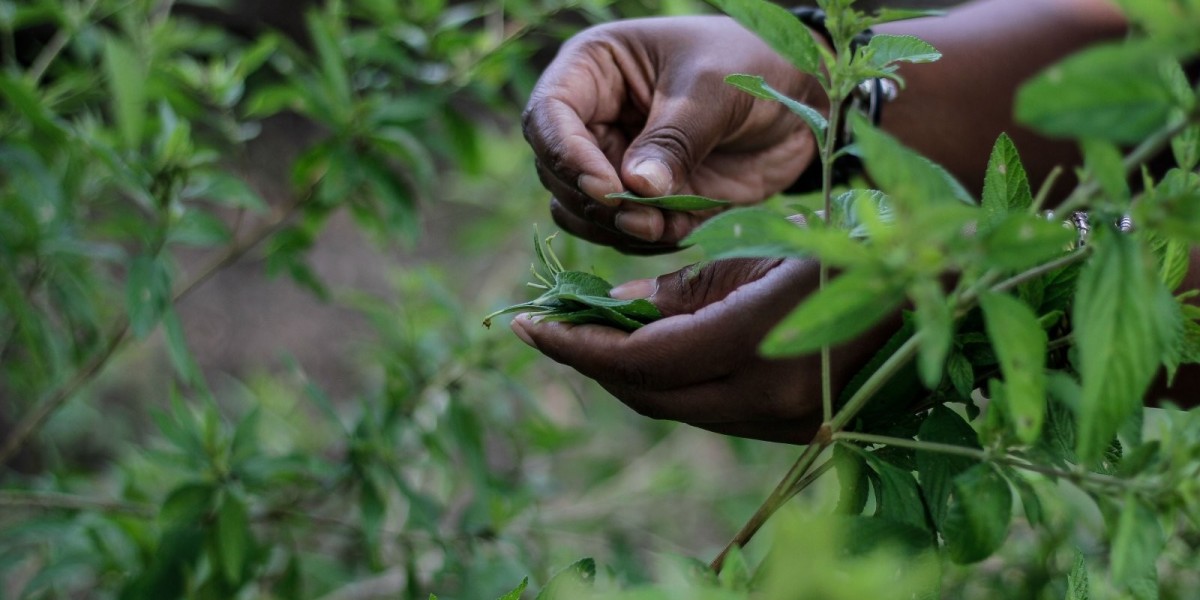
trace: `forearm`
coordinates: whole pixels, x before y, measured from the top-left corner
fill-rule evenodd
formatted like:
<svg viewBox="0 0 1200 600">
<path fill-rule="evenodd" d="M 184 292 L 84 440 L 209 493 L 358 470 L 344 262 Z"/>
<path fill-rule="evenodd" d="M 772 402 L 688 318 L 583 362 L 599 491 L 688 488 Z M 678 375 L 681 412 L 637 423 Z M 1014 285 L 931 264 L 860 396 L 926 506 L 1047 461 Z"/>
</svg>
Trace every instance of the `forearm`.
<svg viewBox="0 0 1200 600">
<path fill-rule="evenodd" d="M 980 191 L 990 151 L 999 133 L 1008 132 L 1014 139 L 1035 187 L 1055 165 L 1072 166 L 1079 160 L 1075 143 L 1048 140 L 1016 124 L 1013 119 L 1013 97 L 1022 83 L 1046 67 L 1091 44 L 1124 35 L 1127 25 L 1121 14 L 1105 0 L 980 0 L 956 9 L 946 16 L 893 23 L 876 27 L 876 33 L 909 34 L 925 39 L 941 51 L 944 57 L 935 63 L 908 66 L 900 71 L 908 83 L 895 100 L 884 108 L 882 126 L 905 143 L 948 169 L 970 189 Z"/>
</svg>

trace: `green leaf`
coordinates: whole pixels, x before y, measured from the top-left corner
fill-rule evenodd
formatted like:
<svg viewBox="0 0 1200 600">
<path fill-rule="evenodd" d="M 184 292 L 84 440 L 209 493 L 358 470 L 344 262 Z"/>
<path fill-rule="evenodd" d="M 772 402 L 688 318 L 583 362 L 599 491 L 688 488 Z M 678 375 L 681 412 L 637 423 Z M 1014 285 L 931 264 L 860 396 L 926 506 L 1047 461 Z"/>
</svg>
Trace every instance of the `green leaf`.
<svg viewBox="0 0 1200 600">
<path fill-rule="evenodd" d="M 1007 270 L 1022 270 L 1046 262 L 1063 254 L 1076 237 L 1076 233 L 1057 222 L 1052 222 L 1038 216 L 1026 213 L 1015 213 L 1004 216 L 982 235 L 981 243 L 988 264 L 996 268 Z"/>
<path fill-rule="evenodd" d="M 131 328 L 136 337 L 143 338 L 153 330 L 171 303 L 171 277 L 166 267 L 159 258 L 143 255 L 134 258 L 129 267 L 126 284 L 126 298 Z"/>
<path fill-rule="evenodd" d="M 676 195 L 656 197 L 640 197 L 630 192 L 621 192 L 607 195 L 606 198 L 623 200 L 667 210 L 682 211 L 692 211 L 712 209 L 731 205 L 729 201 L 714 199 L 696 195 Z"/>
<path fill-rule="evenodd" d="M 1086 138 L 1080 141 L 1086 170 L 1100 185 L 1110 201 L 1116 201 L 1121 208 L 1129 201 L 1130 191 L 1125 175 L 1122 154 L 1114 144 L 1093 138 Z"/>
<path fill-rule="evenodd" d="M 1187 128 L 1172 139 L 1171 144 L 1174 157 L 1179 168 L 1185 171 L 1194 171 L 1200 162 L 1200 125 L 1194 125 Z"/>
<path fill-rule="evenodd" d="M 176 312 L 173 307 L 167 307 L 162 318 L 164 329 L 168 356 L 180 379 L 189 385 L 198 385 L 203 379 L 201 371 L 189 349 L 182 325 Z"/>
<path fill-rule="evenodd" d="M 930 451 L 917 451 L 915 456 L 922 492 L 934 523 L 940 532 L 944 529 L 954 478 L 979 463 L 972 458 Z M 961 416 L 943 405 L 936 406 L 921 425 L 918 437 L 921 441 L 978 449 L 979 445 L 976 432 Z"/>
<path fill-rule="evenodd" d="M 1022 473 L 1011 467 L 1002 467 L 1001 471 L 1009 482 L 1017 491 L 1028 522 L 1035 527 L 1042 526 L 1045 522 L 1042 504 L 1036 490 L 1030 482 Z"/>
<path fill-rule="evenodd" d="M 1027 211 L 1032 204 L 1032 194 L 1026 171 L 1021 161 L 1014 143 L 1006 133 L 1002 133 L 995 143 L 986 172 L 981 202 L 989 223 L 994 224 L 1010 213 Z"/>
<path fill-rule="evenodd" d="M 943 168 L 900 144 L 895 138 L 872 126 L 858 115 L 851 117 L 856 143 L 860 150 L 868 173 L 884 192 L 888 193 L 897 208 L 925 206 L 948 202 L 957 202 L 974 206 L 975 201 L 960 183 Z"/>
<path fill-rule="evenodd" d="M 878 476 L 877 502 L 878 506 L 875 516 L 907 524 L 926 531 L 925 505 L 922 500 L 917 482 L 912 473 L 901 469 L 888 463 L 874 453 L 863 452 L 866 461 Z"/>
<path fill-rule="evenodd" d="M 1125 495 L 1123 506 L 1112 539 L 1111 571 L 1114 583 L 1124 586 L 1130 586 L 1146 580 L 1153 582 L 1157 579 L 1156 561 L 1165 544 L 1165 536 L 1155 511 L 1131 491 Z"/>
<path fill-rule="evenodd" d="M 846 515 L 860 515 L 864 509 L 869 496 L 869 488 L 865 462 L 861 455 L 848 448 L 845 444 L 839 443 L 834 446 L 832 459 L 837 475 L 840 490 L 836 513 Z"/>
<path fill-rule="evenodd" d="M 147 70 L 141 55 L 125 42 L 114 36 L 107 36 L 104 41 L 103 53 L 104 57 L 104 69 L 108 84 L 108 89 L 112 103 L 113 114 L 125 145 L 133 149 L 140 145 L 145 122 L 147 98 Z"/>
<path fill-rule="evenodd" d="M 596 576 L 596 565 L 593 558 L 584 558 L 561 570 L 555 574 L 551 578 L 538 594 L 535 600 L 572 600 L 579 597 L 593 586 Z"/>
<path fill-rule="evenodd" d="M 236 585 L 241 582 L 245 563 L 249 555 L 253 539 L 251 535 L 249 519 L 245 505 L 233 494 L 226 493 L 225 498 L 217 515 L 216 536 L 219 552 L 221 570 L 228 583 Z"/>
<path fill-rule="evenodd" d="M 338 110 L 350 111 L 352 102 L 352 88 L 346 65 L 338 46 L 338 37 L 334 31 L 335 15 L 323 14 L 316 10 L 308 12 L 305 16 L 308 30 L 318 58 L 325 87 L 332 101 L 336 102 Z"/>
<path fill-rule="evenodd" d="M 226 243 L 230 240 L 231 235 L 228 229 L 222 221 L 212 214 L 198 209 L 193 208 L 185 211 L 178 221 L 170 229 L 168 235 L 168 242 L 177 244 L 200 247 L 209 247 Z"/>
<path fill-rule="evenodd" d="M 902 286 L 897 285 L 881 272 L 866 267 L 849 271 L 836 278 L 823 289 L 809 296 L 768 334 L 761 347 L 761 351 L 765 356 L 776 357 L 795 356 L 815 351 L 826 345 L 832 346 L 855 337 L 894 312 L 902 301 Z"/>
<path fill-rule="evenodd" d="M 1016 430 L 1017 438 L 1029 445 L 1038 439 L 1046 412 L 1046 384 L 1045 369 L 1047 349 L 1047 337 L 1032 310 L 1022 302 L 1008 295 L 986 292 L 979 297 L 985 320 L 986 329 L 996 351 L 1006 385 L 1007 408 Z"/>
<path fill-rule="evenodd" d="M 1200 241 L 1200 174 L 1175 168 L 1170 170 L 1153 190 L 1147 192 L 1135 206 L 1134 217 L 1138 225 L 1170 239 L 1190 244 Z"/>
<path fill-rule="evenodd" d="M 205 518 L 213 508 L 213 503 L 216 497 L 217 490 L 212 484 L 204 483 L 190 483 L 181 486 L 173 490 L 164 501 L 159 514 L 159 521 L 166 528 L 191 525 Z"/>
<path fill-rule="evenodd" d="M 1087 565 L 1084 555 L 1081 551 L 1076 550 L 1072 568 L 1068 575 L 1066 600 L 1089 600 L 1090 596 L 1090 590 Z"/>
<path fill-rule="evenodd" d="M 816 256 L 828 265 L 845 267 L 866 264 L 871 260 L 871 252 L 859 241 L 854 239 L 844 230 L 819 226 L 803 227 L 779 215 L 761 208 L 739 208 L 715 216 L 698 227 L 682 242 L 686 245 L 694 245 L 703 249 L 708 257 L 714 259 L 760 257 L 782 257 L 795 258 Z"/>
<path fill-rule="evenodd" d="M 1011 518 L 1012 494 L 1008 484 L 990 464 L 978 464 L 956 477 L 953 484 L 953 493 L 945 518 L 945 525 L 942 531 L 950 558 L 961 565 L 980 561 L 988 557 L 1000 547 L 1006 539 Z"/>
<path fill-rule="evenodd" d="M 739 74 L 731 74 L 724 79 L 727 83 L 758 98 L 780 102 L 792 112 L 800 117 L 808 125 L 814 136 L 819 152 L 823 152 L 828 124 L 827 119 L 818 110 L 791 98 L 767 84 L 762 76 Z"/>
<path fill-rule="evenodd" d="M 1168 290 L 1175 291 L 1181 287 L 1190 267 L 1190 244 L 1176 240 L 1170 240 L 1164 244 L 1160 261 L 1159 272 L 1160 279 Z"/>
<path fill-rule="evenodd" d="M 1024 85 L 1017 94 L 1015 112 L 1018 120 L 1050 136 L 1082 139 L 1094 138 L 1117 143 L 1138 143 L 1165 124 L 1173 105 L 1171 91 L 1161 77 L 1159 66 L 1166 58 L 1163 51 L 1154 44 L 1117 42 L 1090 47 L 1045 70 Z"/>
<path fill-rule="evenodd" d="M 750 586 L 753 574 L 740 547 L 735 545 L 726 553 L 718 578 L 721 589 L 739 591 L 748 591 Z"/>
<path fill-rule="evenodd" d="M 525 577 L 516 588 L 500 597 L 498 600 L 520 600 L 521 596 L 528 585 L 528 577 Z"/>
<path fill-rule="evenodd" d="M 950 355 L 946 366 L 951 383 L 960 396 L 962 400 L 970 401 L 972 393 L 975 388 L 975 378 L 973 364 L 960 352 L 955 352 Z"/>
<path fill-rule="evenodd" d="M 915 305 L 916 322 L 921 336 L 918 359 L 919 373 L 925 386 L 930 389 L 936 389 L 942 379 L 943 371 L 951 346 L 954 329 L 954 320 L 953 311 L 939 281 L 935 279 L 921 279 L 910 285 L 908 292 Z"/>
<path fill-rule="evenodd" d="M 784 8 L 762 0 L 709 0 L 710 3 L 756 34 L 769 46 L 801 71 L 815 76 L 820 72 L 821 54 L 812 32 Z"/>
<path fill-rule="evenodd" d="M 1142 408 L 1143 397 L 1174 336 L 1177 314 L 1173 299 L 1160 282 L 1155 269 L 1133 236 L 1121 235 L 1102 228 L 1094 238 L 1095 255 L 1080 274 L 1072 320 L 1077 340 L 1078 368 L 1082 377 L 1082 393 L 1078 415 L 1079 423 L 1077 452 L 1082 462 L 1093 463 L 1099 459 L 1122 424 Z"/>
<path fill-rule="evenodd" d="M 864 49 L 870 57 L 869 65 L 882 69 L 895 62 L 926 63 L 937 61 L 943 55 L 927 42 L 911 35 L 899 35 L 875 34 Z"/>
</svg>

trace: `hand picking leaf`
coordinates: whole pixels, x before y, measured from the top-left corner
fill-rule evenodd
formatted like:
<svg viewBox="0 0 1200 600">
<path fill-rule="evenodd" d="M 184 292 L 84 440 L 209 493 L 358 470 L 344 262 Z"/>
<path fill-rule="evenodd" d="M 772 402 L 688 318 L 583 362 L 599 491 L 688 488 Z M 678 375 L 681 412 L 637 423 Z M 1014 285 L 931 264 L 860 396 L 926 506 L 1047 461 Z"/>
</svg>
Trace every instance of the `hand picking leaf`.
<svg viewBox="0 0 1200 600">
<path fill-rule="evenodd" d="M 527 312 L 549 320 L 579 324 L 590 323 L 607 325 L 628 331 L 632 331 L 663 316 L 651 302 L 644 299 L 620 300 L 611 297 L 612 284 L 594 274 L 566 270 L 550 245 L 557 233 L 542 240 L 535 227 L 534 246 L 537 262 L 530 268 L 537 281 L 527 285 L 544 291 L 539 297 L 529 302 L 513 305 L 490 314 L 483 321 L 484 327 L 490 327 L 492 319 L 499 315 L 516 312 Z"/>
</svg>

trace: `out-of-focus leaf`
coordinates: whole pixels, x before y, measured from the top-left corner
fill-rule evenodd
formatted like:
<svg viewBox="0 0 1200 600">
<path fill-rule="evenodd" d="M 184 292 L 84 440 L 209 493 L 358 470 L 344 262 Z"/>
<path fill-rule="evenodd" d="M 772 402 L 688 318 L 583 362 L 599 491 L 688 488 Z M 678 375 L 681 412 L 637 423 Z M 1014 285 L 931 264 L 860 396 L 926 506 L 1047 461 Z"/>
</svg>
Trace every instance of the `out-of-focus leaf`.
<svg viewBox="0 0 1200 600">
<path fill-rule="evenodd" d="M 1119 585 L 1130 586 L 1135 585 L 1144 580 L 1157 581 L 1156 563 L 1165 543 L 1164 534 L 1155 511 L 1144 503 L 1135 493 L 1131 492 L 1125 496 L 1120 514 L 1112 534 L 1112 547 L 1111 566 L 1113 581 Z"/>
<path fill-rule="evenodd" d="M 709 258 L 785 257 L 790 258 L 815 256 L 830 265 L 845 267 L 864 264 L 871 260 L 871 253 L 857 240 L 851 238 L 846 231 L 834 228 L 802 227 L 781 216 L 760 208 L 740 208 L 725 212 L 710 219 L 694 230 L 682 243 L 699 246 Z"/>
<path fill-rule="evenodd" d="M 596 577 L 596 564 L 593 558 L 584 558 L 572 564 L 553 575 L 536 597 L 536 600 L 569 600 L 590 592 Z"/>
<path fill-rule="evenodd" d="M 124 41 L 114 36 L 110 36 L 105 39 L 104 48 L 104 65 L 114 116 L 126 147 L 137 148 L 140 144 L 145 123 L 147 96 L 147 69 L 138 53 Z"/>
<path fill-rule="evenodd" d="M 1011 519 L 1012 495 L 1008 484 L 989 464 L 978 464 L 957 476 L 954 481 L 952 498 L 948 507 L 942 532 L 951 559 L 960 564 L 974 563 L 987 558 L 1001 546 L 1006 538 Z"/>
<path fill-rule="evenodd" d="M 868 174 L 894 202 L 897 208 L 928 206 L 949 202 L 953 202 L 974 205 L 975 201 L 960 183 L 943 168 L 900 144 L 895 138 L 872 126 L 863 118 L 854 115 L 851 120 L 857 145 L 860 149 Z"/>
<path fill-rule="evenodd" d="M 819 111 L 780 92 L 765 82 L 763 77 L 754 75 L 738 74 L 731 74 L 724 79 L 727 83 L 758 98 L 780 102 L 805 122 L 813 133 L 819 152 L 823 151 L 828 123 L 825 117 Z"/>
<path fill-rule="evenodd" d="M 1095 255 L 1081 272 L 1073 316 L 1079 358 L 1078 367 L 1082 376 L 1082 395 L 1078 412 L 1079 426 L 1077 451 L 1081 460 L 1090 463 L 1099 460 L 1104 450 L 1125 421 L 1142 408 L 1142 398 L 1180 325 L 1174 301 L 1160 281 L 1156 270 L 1134 237 L 1101 230 L 1094 238 Z"/>
<path fill-rule="evenodd" d="M 142 255 L 134 258 L 129 267 L 126 286 L 126 294 L 130 323 L 134 335 L 141 338 L 149 334 L 157 324 L 171 302 L 171 275 L 160 258 Z"/>
<path fill-rule="evenodd" d="M 1090 47 L 1045 70 L 1024 85 L 1017 94 L 1015 113 L 1020 121 L 1048 135 L 1081 139 L 1095 138 L 1117 143 L 1137 143 L 1165 124 L 1173 105 L 1170 91 L 1160 74 L 1159 65 L 1169 57 L 1159 45 L 1141 42 L 1117 42 Z"/>
<path fill-rule="evenodd" d="M 821 56 L 812 32 L 784 8 L 762 0 L 709 0 L 709 2 L 757 35 L 773 49 L 803 72 L 815 75 L 819 73 Z"/>
<path fill-rule="evenodd" d="M 895 311 L 901 303 L 903 287 L 890 281 L 887 276 L 873 269 L 862 268 L 849 271 L 837 277 L 823 289 L 809 296 L 768 334 L 761 346 L 764 355 L 774 357 L 795 356 L 815 351 L 826 345 L 832 346 L 855 337 Z"/>
<path fill-rule="evenodd" d="M 1045 379 L 1047 336 L 1031 309 L 1022 302 L 1008 295 L 986 292 L 979 297 L 985 318 L 986 327 L 998 357 L 1007 388 L 1007 408 L 1019 439 L 1028 444 L 1033 443 L 1039 436 L 1046 412 Z"/>
<path fill-rule="evenodd" d="M 953 482 L 956 477 L 978 463 L 975 459 L 938 452 L 919 451 L 916 454 L 917 472 L 920 479 L 921 489 L 935 526 L 941 531 L 945 525 L 949 499 L 953 489 Z M 944 406 L 936 406 L 922 424 L 917 437 L 922 441 L 979 449 L 976 431 L 956 413 Z"/>
</svg>

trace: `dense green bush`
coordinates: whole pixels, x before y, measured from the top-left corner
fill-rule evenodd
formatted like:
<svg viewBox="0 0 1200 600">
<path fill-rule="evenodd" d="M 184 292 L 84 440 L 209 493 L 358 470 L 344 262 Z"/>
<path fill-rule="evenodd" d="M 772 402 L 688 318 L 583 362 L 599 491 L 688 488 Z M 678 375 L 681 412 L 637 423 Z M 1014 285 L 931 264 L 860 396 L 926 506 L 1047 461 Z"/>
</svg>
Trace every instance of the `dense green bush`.
<svg viewBox="0 0 1200 600">
<path fill-rule="evenodd" d="M 1084 350 L 1044 378 L 1013 355 L 1056 354 L 1087 334 L 1153 341 L 1156 320 L 1195 330 L 1163 293 L 1196 234 L 1186 202 L 1196 201 L 1196 91 L 1178 84 L 1177 71 L 1140 68 L 1195 54 L 1198 6 L 1180 1 L 1181 19 L 1129 1 L 1150 42 L 1131 41 L 1132 52 L 1081 57 L 1066 72 L 1078 88 L 1118 75 L 1159 102 L 1137 130 L 1114 128 L 1122 138 L 1087 142 L 1091 176 L 1068 206 L 1118 215 L 1134 200 L 1146 233 L 1131 237 L 1099 232 L 1089 249 L 1061 255 L 1062 232 L 1026 214 L 1034 195 L 1017 180 L 1019 156 L 1000 140 L 982 207 L 1000 221 L 982 248 L 945 247 L 940 262 L 921 273 L 895 273 L 895 298 L 911 293 L 919 310 L 896 344 L 934 391 L 920 415 L 863 423 L 815 443 L 763 510 L 805 488 L 793 508 L 767 523 L 772 541 L 726 551 L 719 574 L 688 555 L 709 558 L 755 507 L 771 473 L 786 471 L 789 449 L 635 420 L 589 384 L 542 363 L 508 336 L 480 328 L 481 315 L 519 298 L 528 263 L 529 226 L 545 208 L 514 118 L 537 72 L 528 57 L 589 20 L 651 12 L 639 3 L 530 1 L 332 1 L 307 13 L 304 37 L 265 32 L 249 37 L 186 16 L 189 3 L 221 11 L 220 2 L 38 0 L 0 5 L 0 418 L 0 597 L 76 597 L 495 598 L 528 577 L 529 597 L 721 598 L 864 597 L 1088 597 L 1190 597 L 1197 583 L 1197 415 L 1129 407 L 1108 415 L 1088 404 L 1102 388 Z M 260 365 L 239 380 L 203 369 L 189 350 L 179 302 L 243 256 L 362 317 L 375 329 L 352 358 L 363 367 L 353 395 L 332 397 L 297 364 L 273 371 Z M 733 224 L 781 236 L 776 247 L 840 264 L 837 228 L 779 229 L 771 211 L 730 211 L 697 234 L 698 251 L 636 263 L 571 240 L 560 240 L 563 263 L 611 278 L 663 272 L 708 255 L 739 252 L 724 231 Z M 902 177 L 945 193 L 939 174 L 913 167 L 912 155 L 884 135 L 857 125 L 869 171 L 889 197 L 849 192 L 841 221 L 889 242 L 873 246 L 882 255 L 915 243 L 871 218 L 888 201 L 904 220 L 934 210 L 891 186 Z M 326 285 L 306 257 L 341 213 L 398 260 L 386 296 Z M 1046 337 L 1041 327 L 1089 304 L 1068 302 L 1080 280 L 1102 286 L 1113 262 L 1126 268 L 1124 294 L 1161 298 L 1161 309 L 1116 322 L 1126 329 Z M 316 132 L 310 145 L 278 150 L 289 165 L 284 197 L 266 199 L 238 165 L 266 122 L 298 116 Z M 1135 198 L 1103 172 L 1121 158 L 1111 141 L 1174 146 L 1180 168 Z M 1067 113 L 1047 111 L 1045 79 L 1025 90 L 1027 121 L 1068 135 L 1096 129 L 1088 114 L 1106 114 L 1106 94 L 1079 93 Z M 425 257 L 413 251 L 431 214 L 453 221 L 453 255 Z M 977 412 L 977 387 L 995 400 L 1031 385 L 1044 403 Z M 945 267 L 969 274 L 950 298 L 929 298 L 921 284 Z M 1033 227 L 1045 244 L 1004 244 L 1010 223 Z M 854 306 L 833 286 L 810 301 L 823 311 Z M 978 208 L 941 214 L 938 228 L 958 231 Z M 732 13 L 762 9 L 755 2 L 718 2 Z M 750 77 L 731 82 L 770 98 Z M 980 300 L 985 311 L 952 321 Z M 804 317 L 784 327 L 819 326 Z"/>
</svg>

